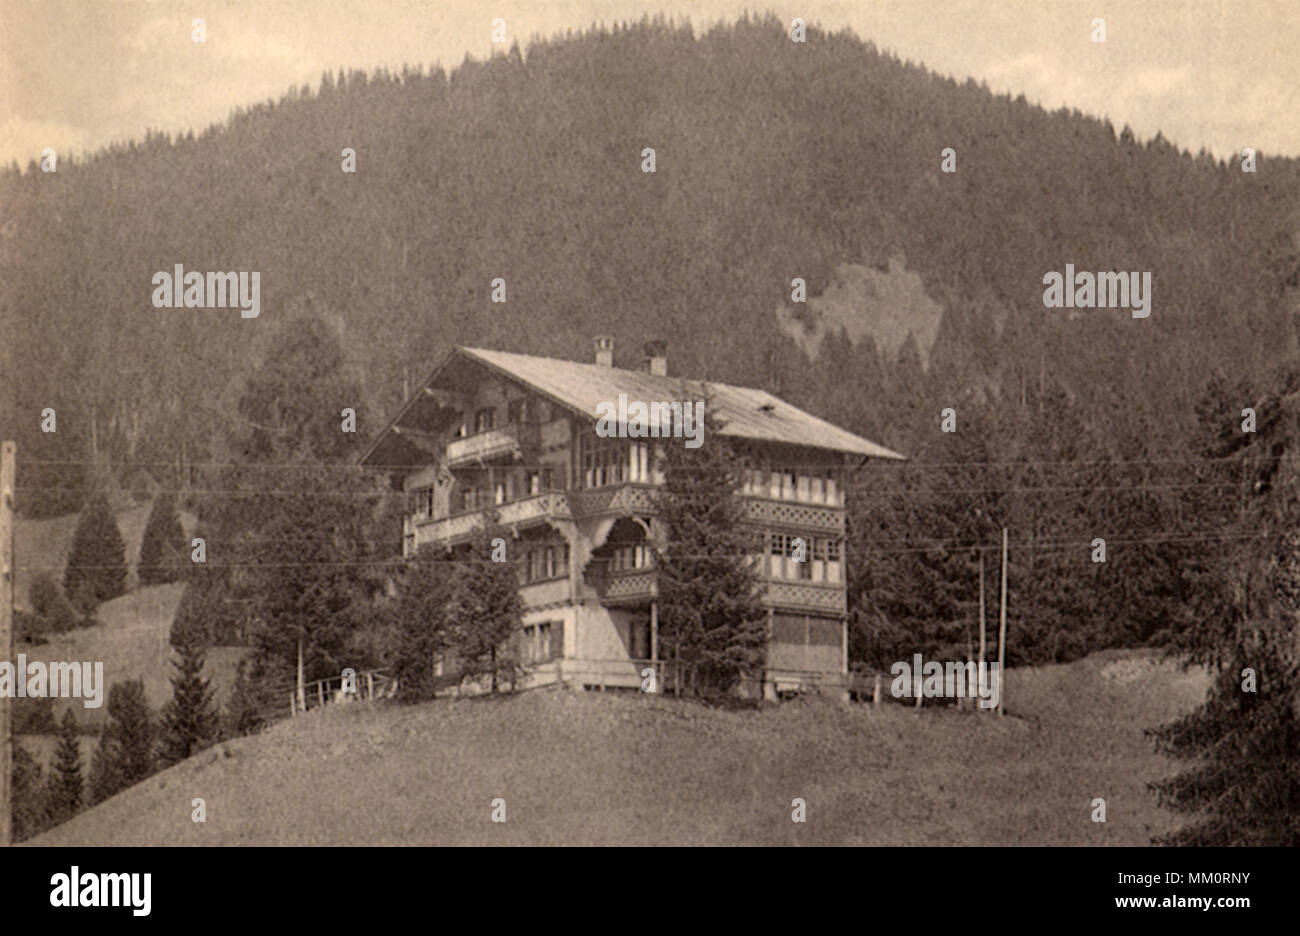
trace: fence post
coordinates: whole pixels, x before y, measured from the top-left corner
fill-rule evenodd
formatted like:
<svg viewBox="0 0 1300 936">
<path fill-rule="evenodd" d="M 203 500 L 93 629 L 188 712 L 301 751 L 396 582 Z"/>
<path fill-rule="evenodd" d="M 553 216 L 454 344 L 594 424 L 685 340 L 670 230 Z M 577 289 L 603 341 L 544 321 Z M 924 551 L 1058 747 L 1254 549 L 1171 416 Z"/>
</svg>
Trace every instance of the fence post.
<svg viewBox="0 0 1300 936">
<path fill-rule="evenodd" d="M 368 691 L 368 700 L 373 701 L 374 696 L 373 675 L 373 671 L 367 671 L 366 675 Z"/>
<path fill-rule="evenodd" d="M 323 707 L 325 703 L 324 688 L 324 681 L 318 683 L 318 697 L 320 705 Z"/>
<path fill-rule="evenodd" d="M 881 677 L 879 673 L 876 673 L 874 679 L 873 696 L 872 701 L 874 706 L 879 706 L 881 699 Z"/>
</svg>

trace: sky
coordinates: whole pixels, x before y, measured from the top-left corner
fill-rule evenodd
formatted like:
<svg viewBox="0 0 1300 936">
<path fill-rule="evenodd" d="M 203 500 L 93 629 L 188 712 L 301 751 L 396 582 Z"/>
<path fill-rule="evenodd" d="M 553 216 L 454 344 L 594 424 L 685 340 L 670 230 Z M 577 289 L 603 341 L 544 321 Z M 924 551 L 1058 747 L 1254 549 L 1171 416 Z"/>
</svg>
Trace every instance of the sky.
<svg viewBox="0 0 1300 936">
<path fill-rule="evenodd" d="M 796 16 L 831 30 L 847 27 L 879 48 L 963 81 L 969 76 L 1052 109 L 1066 106 L 1110 119 L 1117 131 L 1127 123 L 1143 141 L 1158 132 L 1192 153 L 1203 147 L 1223 158 L 1250 146 L 1263 154 L 1300 155 L 1300 0 L 1089 0 L 799 0 L 795 3 L 721 0 L 687 3 L 658 0 L 47 0 L 0 0 L 0 165 L 16 159 L 23 168 L 47 146 L 62 154 L 142 137 L 149 128 L 175 133 L 223 122 L 234 108 L 281 96 L 291 85 L 318 86 L 322 71 L 439 62 L 446 68 L 505 49 L 492 43 L 492 20 L 505 20 L 507 40 L 554 35 L 657 13 L 701 27 L 738 17 L 745 9 L 776 12 L 787 23 Z M 206 42 L 192 41 L 192 19 L 204 18 Z M 1105 42 L 1092 42 L 1097 18 L 1105 20 Z"/>
</svg>

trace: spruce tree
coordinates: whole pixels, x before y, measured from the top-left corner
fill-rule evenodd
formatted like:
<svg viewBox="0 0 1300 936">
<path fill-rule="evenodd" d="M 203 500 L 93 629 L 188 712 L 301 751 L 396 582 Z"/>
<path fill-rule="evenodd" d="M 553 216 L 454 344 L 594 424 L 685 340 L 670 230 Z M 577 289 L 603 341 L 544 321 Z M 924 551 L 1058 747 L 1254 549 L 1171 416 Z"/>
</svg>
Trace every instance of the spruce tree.
<svg viewBox="0 0 1300 936">
<path fill-rule="evenodd" d="M 125 593 L 127 573 L 124 542 L 105 495 L 101 493 L 91 498 L 81 516 L 74 535 L 64 578 L 64 591 L 74 605 L 84 612 L 90 611 L 98 604 Z"/>
<path fill-rule="evenodd" d="M 12 781 L 13 811 L 12 815 L 14 841 L 22 841 L 31 838 L 48 828 L 50 824 L 45 787 L 41 781 L 42 769 L 21 744 L 15 743 L 12 748 L 13 756 L 13 774 Z"/>
<path fill-rule="evenodd" d="M 140 547 L 137 571 L 140 585 L 153 585 L 176 581 L 180 576 L 186 546 L 174 496 L 168 492 L 164 492 L 155 497 L 146 525 Z"/>
<path fill-rule="evenodd" d="M 759 676 L 766 657 L 766 611 L 762 603 L 761 583 L 751 557 L 756 549 L 755 532 L 743 526 L 745 507 L 740 494 L 742 482 L 738 461 L 705 399 L 703 443 L 696 449 L 686 448 L 684 440 L 670 439 L 662 443 L 664 483 L 657 493 L 658 515 L 667 532 L 666 545 L 654 548 L 658 573 L 661 642 L 681 660 L 696 687 L 707 694 L 726 693 Z M 682 400 L 702 399 L 683 390 Z"/>
<path fill-rule="evenodd" d="M 178 658 L 174 663 L 178 672 L 172 677 L 173 699 L 163 708 L 159 755 L 160 766 L 168 766 L 188 758 L 215 743 L 219 729 L 218 714 L 213 703 L 213 694 L 208 681 L 201 676 L 204 659 L 204 650 L 197 642 L 189 641 L 178 647 Z"/>
<path fill-rule="evenodd" d="M 99 741 L 92 755 L 87 785 L 87 796 L 89 805 L 93 806 L 109 798 L 125 787 L 112 748 L 107 728 L 101 734 Z"/>
<path fill-rule="evenodd" d="M 495 693 L 505 678 L 513 685 L 522 672 L 512 639 L 522 627 L 522 608 L 516 571 L 510 562 L 492 562 L 492 539 L 497 535 L 490 520 L 476 532 L 465 557 L 469 561 L 464 574 L 458 577 L 447 607 L 447 620 L 454 622 L 450 635 L 464 678 L 487 675 L 491 691 Z"/>
<path fill-rule="evenodd" d="M 48 783 L 47 798 L 50 819 L 55 824 L 65 822 L 80 811 L 83 800 L 83 787 L 82 768 L 77 723 L 70 708 L 61 722 L 59 742 L 55 754 Z"/>
<path fill-rule="evenodd" d="M 435 658 L 449 647 L 451 639 L 448 618 L 448 604 L 455 592 L 455 578 L 446 571 L 452 567 L 434 558 L 432 549 L 428 549 L 410 561 L 400 582 L 398 596 L 392 607 L 394 648 L 391 664 L 397 677 L 402 699 L 416 701 L 432 698 L 436 689 L 433 668 Z"/>
<path fill-rule="evenodd" d="M 62 633 L 75 627 L 79 620 L 77 613 L 65 596 L 59 586 L 49 574 L 42 572 L 34 576 L 28 591 L 29 601 L 38 620 L 41 633 Z"/>
<path fill-rule="evenodd" d="M 101 737 L 100 743 L 92 759 L 91 772 L 92 802 L 97 803 L 146 778 L 152 773 L 154 765 L 153 751 L 155 730 L 140 679 L 113 684 L 110 688 L 107 707 L 110 720 Z"/>
<path fill-rule="evenodd" d="M 241 737 L 257 731 L 266 721 L 262 716 L 254 684 L 248 672 L 249 661 L 241 660 L 226 706 L 221 716 L 221 738 L 226 739 Z"/>
<path fill-rule="evenodd" d="M 1159 750 L 1189 764 L 1183 773 L 1153 785 L 1160 804 L 1191 817 L 1191 822 L 1156 843 L 1183 846 L 1300 846 L 1300 839 L 1300 665 L 1297 636 L 1300 611 L 1300 477 L 1300 360 L 1291 360 L 1257 392 L 1239 388 L 1201 406 L 1202 414 L 1215 437 L 1206 454 L 1244 474 L 1236 520 L 1224 524 L 1234 535 L 1202 567 L 1219 571 L 1218 580 L 1200 581 L 1197 603 L 1203 617 L 1184 621 L 1173 637 L 1173 647 L 1187 663 L 1207 666 L 1215 677 L 1205 703 L 1184 717 L 1151 732 Z M 1268 415 L 1255 432 L 1236 432 L 1243 398 Z"/>
</svg>

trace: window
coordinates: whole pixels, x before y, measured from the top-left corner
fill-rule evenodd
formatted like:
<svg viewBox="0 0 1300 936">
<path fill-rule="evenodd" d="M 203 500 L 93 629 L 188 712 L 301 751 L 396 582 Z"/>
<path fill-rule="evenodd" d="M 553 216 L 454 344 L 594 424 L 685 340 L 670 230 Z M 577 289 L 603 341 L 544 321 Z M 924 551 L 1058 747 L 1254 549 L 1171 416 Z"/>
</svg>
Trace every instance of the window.
<svg viewBox="0 0 1300 936">
<path fill-rule="evenodd" d="M 787 570 L 791 578 L 807 579 L 811 578 L 811 568 L 810 555 L 814 545 L 811 538 L 790 537 L 789 553 L 790 561 L 787 566 Z M 799 545 L 796 541 L 802 539 L 802 561 L 795 560 L 796 554 L 800 552 Z"/>
<path fill-rule="evenodd" d="M 839 540 L 827 540 L 827 581 L 834 582 L 841 582 L 841 567 L 842 545 Z"/>
<path fill-rule="evenodd" d="M 432 515 L 433 489 L 430 487 L 416 489 L 414 492 L 414 512 L 417 516 L 426 517 Z"/>
<path fill-rule="evenodd" d="M 535 471 L 531 471 L 527 473 L 526 489 L 528 496 L 535 496 L 541 493 L 541 484 L 540 473 Z"/>
<path fill-rule="evenodd" d="M 507 408 L 507 423 L 514 424 L 522 424 L 527 417 L 528 411 L 527 400 L 523 398 L 510 401 Z"/>
<path fill-rule="evenodd" d="M 561 648 L 562 622 L 547 622 L 535 625 L 526 625 L 523 629 L 521 655 L 526 663 L 539 663 L 548 661 L 560 655 Z"/>
<path fill-rule="evenodd" d="M 504 480 L 494 482 L 494 505 L 503 505 L 506 501 L 506 485 Z"/>
<path fill-rule="evenodd" d="M 650 479 L 649 474 L 649 443 L 633 443 L 629 446 L 628 465 L 629 463 L 628 479 L 633 482 L 648 483 Z"/>
<path fill-rule="evenodd" d="M 769 576 L 777 578 L 784 577 L 785 569 L 786 542 L 787 538 L 784 534 L 775 533 L 770 535 L 770 551 Z"/>
<path fill-rule="evenodd" d="M 827 541 L 823 538 L 818 538 L 813 542 L 811 570 L 811 578 L 815 581 L 825 581 L 826 567 Z"/>
<path fill-rule="evenodd" d="M 494 426 L 494 408 L 485 408 L 477 411 L 474 418 L 474 432 L 479 433 L 491 430 Z"/>
<path fill-rule="evenodd" d="M 582 461 L 584 486 L 590 488 L 622 483 L 628 478 L 631 461 L 626 444 L 618 439 L 602 439 L 594 436 L 582 438 Z M 646 459 L 647 469 L 649 464 L 649 453 L 647 448 Z"/>
<path fill-rule="evenodd" d="M 538 544 L 527 551 L 520 565 L 520 584 L 529 584 L 568 576 L 569 548 L 568 543 Z"/>
</svg>

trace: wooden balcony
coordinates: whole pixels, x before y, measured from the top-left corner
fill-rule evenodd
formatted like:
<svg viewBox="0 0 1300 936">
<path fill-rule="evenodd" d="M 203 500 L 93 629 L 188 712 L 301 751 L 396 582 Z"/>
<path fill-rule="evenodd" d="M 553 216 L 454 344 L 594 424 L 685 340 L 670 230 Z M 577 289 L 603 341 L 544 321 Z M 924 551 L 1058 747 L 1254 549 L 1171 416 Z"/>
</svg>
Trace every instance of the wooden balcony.
<svg viewBox="0 0 1300 936">
<path fill-rule="evenodd" d="M 497 521 L 503 525 L 524 527 L 545 522 L 550 519 L 570 519 L 567 495 L 563 492 L 552 491 L 497 506 Z M 469 538 L 478 526 L 483 524 L 487 510 L 476 510 L 441 519 L 423 518 L 413 518 L 410 522 L 414 529 L 417 548 L 426 543 L 448 544 Z"/>
<path fill-rule="evenodd" d="M 619 516 L 646 515 L 656 513 L 654 498 L 655 485 L 630 482 L 602 487 L 568 491 L 571 508 L 575 517 L 586 518 L 610 515 Z"/>
<path fill-rule="evenodd" d="M 746 496 L 746 517 L 749 522 L 770 529 L 803 529 L 824 534 L 828 532 L 843 534 L 845 527 L 845 512 L 843 507 L 806 502 L 768 499 L 760 497 Z"/>
<path fill-rule="evenodd" d="M 596 580 L 594 584 L 602 604 L 610 606 L 646 604 L 658 596 L 656 570 L 652 568 L 641 568 L 606 573 Z"/>
<path fill-rule="evenodd" d="M 519 434 L 519 426 L 513 423 L 501 428 L 490 430 L 455 440 L 448 444 L 446 450 L 446 464 L 453 468 L 510 454 L 520 447 Z"/>
<path fill-rule="evenodd" d="M 817 612 L 838 615 L 847 613 L 846 589 L 843 584 L 825 584 L 771 579 L 767 581 L 763 600 L 765 605 L 776 608 L 807 612 Z"/>
</svg>

